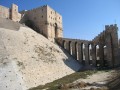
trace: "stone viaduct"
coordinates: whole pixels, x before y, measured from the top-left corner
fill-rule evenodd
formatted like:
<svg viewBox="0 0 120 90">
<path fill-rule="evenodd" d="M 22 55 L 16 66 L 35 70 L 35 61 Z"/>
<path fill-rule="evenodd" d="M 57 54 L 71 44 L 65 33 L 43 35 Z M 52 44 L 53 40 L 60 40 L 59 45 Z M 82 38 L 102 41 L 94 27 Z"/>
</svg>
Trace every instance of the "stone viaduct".
<svg viewBox="0 0 120 90">
<path fill-rule="evenodd" d="M 109 25 L 111 26 L 107 25 L 105 26 L 105 30 L 102 32 L 92 40 L 91 41 L 85 40 L 76 39 L 60 38 L 56 38 L 56 42 L 66 50 L 68 51 L 70 55 L 71 55 L 77 60 L 81 63 L 83 63 L 85 65 L 90 65 L 100 67 L 115 67 L 120 65 L 120 61 L 118 57 L 119 53 L 118 52 L 118 32 L 117 34 L 118 28 L 116 24 L 114 25 Z"/>
</svg>

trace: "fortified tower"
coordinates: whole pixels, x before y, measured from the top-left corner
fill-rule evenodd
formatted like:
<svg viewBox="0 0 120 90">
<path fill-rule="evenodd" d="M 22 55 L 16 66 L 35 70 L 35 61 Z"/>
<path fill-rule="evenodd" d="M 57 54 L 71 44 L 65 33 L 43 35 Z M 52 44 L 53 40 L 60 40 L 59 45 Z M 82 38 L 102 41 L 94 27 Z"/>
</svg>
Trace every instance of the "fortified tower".
<svg viewBox="0 0 120 90">
<path fill-rule="evenodd" d="M 24 23 L 29 27 L 33 29 L 39 33 L 43 35 L 51 41 L 55 42 L 53 41 L 55 41 L 55 38 L 62 37 L 63 37 L 62 19 L 62 16 L 50 7 L 47 5 L 41 6 L 43 7 L 38 7 L 38 8 L 26 11 L 27 10 L 21 11 L 19 14 L 18 10 L 18 6 L 16 4 L 12 4 L 11 8 L 10 9 L 6 7 L 2 6 L 0 6 L 0 17 L 5 18 L 11 19 L 12 20 L 16 22 Z"/>
<path fill-rule="evenodd" d="M 12 4 L 11 8 L 8 8 L 0 5 L 0 16 L 1 18 L 5 18 L 10 19 L 16 22 L 16 21 L 19 22 L 21 18 L 21 15 L 18 11 L 18 6 L 14 4 Z"/>
<path fill-rule="evenodd" d="M 22 16 L 22 18 L 20 22 L 22 23 L 26 23 L 25 24 L 33 29 L 39 33 L 40 33 L 50 40 L 51 41 L 55 42 L 54 41 L 54 39 L 58 37 L 63 37 L 62 21 L 62 16 L 50 7 L 47 5 L 45 5 L 43 6 L 32 10 L 24 11 L 21 12 Z"/>
<path fill-rule="evenodd" d="M 14 21 L 18 21 L 19 22 L 21 18 L 21 14 L 19 13 L 18 12 L 18 6 L 14 4 L 12 4 L 10 11 L 10 19 Z"/>
</svg>

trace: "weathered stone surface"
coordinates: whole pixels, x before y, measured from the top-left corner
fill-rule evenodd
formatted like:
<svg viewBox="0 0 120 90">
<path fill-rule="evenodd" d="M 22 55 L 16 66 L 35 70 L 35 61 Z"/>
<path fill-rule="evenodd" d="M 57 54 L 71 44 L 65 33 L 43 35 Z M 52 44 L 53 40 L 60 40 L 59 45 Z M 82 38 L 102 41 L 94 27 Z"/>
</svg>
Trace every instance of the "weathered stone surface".
<svg viewBox="0 0 120 90">
<path fill-rule="evenodd" d="M 70 44 L 65 42 L 71 42 L 72 44 L 72 54 L 74 58 L 75 56 L 75 60 L 77 56 L 79 57 L 79 61 L 82 62 L 82 61 L 84 62 L 85 60 L 85 65 L 89 65 L 92 61 L 92 65 L 94 66 L 98 66 L 105 67 L 105 66 L 110 67 L 115 67 L 120 65 L 119 55 L 118 52 L 119 54 L 119 49 L 118 44 L 119 46 L 118 39 L 118 28 L 116 24 L 114 25 L 109 25 L 111 26 L 107 25 L 105 26 L 105 30 L 102 32 L 91 41 L 85 40 L 74 39 L 62 38 L 56 38 L 56 42 L 60 45 L 61 45 L 62 47 L 61 42 L 65 41 L 63 42 L 67 44 Z M 78 43 L 79 43 L 78 47 L 75 46 L 75 42 Z M 89 45 L 91 45 L 91 51 L 89 46 Z M 92 60 L 90 60 L 90 57 L 92 57 Z M 83 44 L 85 45 L 83 48 Z M 71 45 L 67 45 L 65 46 L 69 46 Z M 78 54 L 77 52 L 78 49 Z"/>
<path fill-rule="evenodd" d="M 62 21 L 62 16 L 54 10 L 49 6 L 47 5 L 45 5 L 43 6 L 32 10 L 24 11 L 21 12 L 22 16 L 22 19 L 19 21 L 22 23 L 24 23 L 35 30 L 36 28 L 37 30 L 37 31 L 43 35 L 51 41 L 55 42 L 54 41 L 54 39 L 58 37 L 63 37 Z M 30 25 L 27 24 L 28 20 L 29 22 L 31 21 L 34 25 L 34 27 Z"/>
<path fill-rule="evenodd" d="M 0 17 L 0 28 L 4 28 L 13 30 L 17 30 L 15 31 L 19 30 L 20 26 L 22 26 L 20 23 L 12 21 L 13 20 L 5 19 Z"/>
</svg>

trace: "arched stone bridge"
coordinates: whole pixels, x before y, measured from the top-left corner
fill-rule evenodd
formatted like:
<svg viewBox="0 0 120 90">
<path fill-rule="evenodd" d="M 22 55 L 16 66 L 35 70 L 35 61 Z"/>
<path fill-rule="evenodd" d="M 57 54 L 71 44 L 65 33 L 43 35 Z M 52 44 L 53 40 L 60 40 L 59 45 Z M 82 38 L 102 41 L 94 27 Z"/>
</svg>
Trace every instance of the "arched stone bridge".
<svg viewBox="0 0 120 90">
<path fill-rule="evenodd" d="M 111 26 L 107 25 L 105 26 L 105 30 L 102 32 L 96 37 L 92 40 L 91 41 L 85 40 L 76 39 L 62 38 L 56 38 L 56 43 L 57 41 L 58 45 L 62 46 L 65 50 L 77 60 L 81 63 L 83 63 L 85 65 L 90 65 L 104 67 L 114 67 L 120 65 L 120 59 L 119 61 L 116 57 L 118 56 L 118 32 L 117 34 L 118 28 L 116 24 L 114 25 L 109 25 Z"/>
</svg>

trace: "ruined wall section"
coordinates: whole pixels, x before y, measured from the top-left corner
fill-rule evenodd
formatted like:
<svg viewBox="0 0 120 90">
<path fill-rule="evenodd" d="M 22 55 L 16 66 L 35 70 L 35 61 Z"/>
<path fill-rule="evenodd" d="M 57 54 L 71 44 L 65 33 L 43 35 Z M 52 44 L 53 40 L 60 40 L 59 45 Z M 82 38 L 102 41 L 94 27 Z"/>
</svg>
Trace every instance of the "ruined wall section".
<svg viewBox="0 0 120 90">
<path fill-rule="evenodd" d="M 9 8 L 5 7 L 0 5 L 0 17 L 3 18 L 9 18 L 10 17 Z"/>
</svg>

